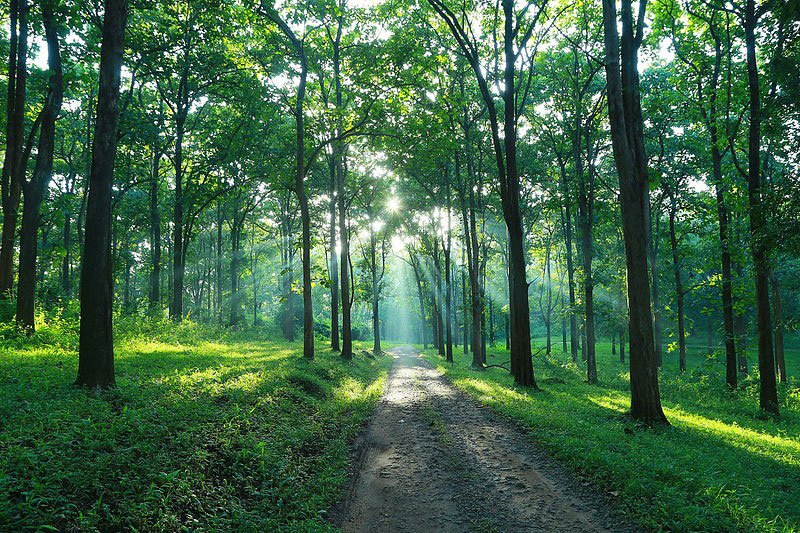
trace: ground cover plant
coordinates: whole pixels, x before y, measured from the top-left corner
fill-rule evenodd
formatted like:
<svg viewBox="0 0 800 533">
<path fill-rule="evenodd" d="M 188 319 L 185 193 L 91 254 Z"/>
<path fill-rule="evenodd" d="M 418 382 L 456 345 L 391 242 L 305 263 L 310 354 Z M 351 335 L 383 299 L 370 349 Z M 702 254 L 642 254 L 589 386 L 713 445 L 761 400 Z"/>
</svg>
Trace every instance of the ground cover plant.
<svg viewBox="0 0 800 533">
<path fill-rule="evenodd" d="M 266 340 L 264 331 L 224 332 L 217 328 L 152 324 L 140 326 L 138 332 L 121 332 L 117 361 L 117 388 L 93 395 L 72 386 L 77 359 L 72 341 L 45 343 L 10 342 L 3 346 L 0 358 L 0 529 L 7 531 L 154 531 L 209 530 L 228 531 L 327 530 L 326 513 L 346 479 L 349 446 L 380 396 L 390 358 L 357 356 L 349 363 L 328 351 L 320 351 L 314 364 L 302 359 L 299 344 Z M 47 328 L 41 328 L 40 341 L 47 335 Z"/>
<path fill-rule="evenodd" d="M 429 350 L 425 356 L 460 389 L 523 426 L 535 441 L 621 503 L 629 518 L 649 529 L 687 531 L 800 531 L 800 384 L 795 380 L 781 387 L 783 413 L 779 419 L 763 417 L 752 401 L 757 395 L 757 379 L 749 376 L 735 394 L 726 390 L 718 375 L 725 372 L 719 363 L 704 363 L 702 355 L 693 356 L 694 369 L 682 375 L 669 366 L 660 378 L 664 408 L 673 426 L 659 429 L 643 427 L 625 415 L 630 401 L 627 369 L 611 351 L 610 343 L 598 342 L 599 384 L 587 384 L 584 371 L 558 349 L 549 357 L 536 357 L 542 391 L 538 392 L 514 386 L 513 380 L 504 369 L 491 368 L 479 373 L 470 368 L 470 359 L 459 355 L 451 365 Z M 509 359 L 506 351 L 497 348 L 489 350 L 489 363 L 503 363 Z"/>
</svg>

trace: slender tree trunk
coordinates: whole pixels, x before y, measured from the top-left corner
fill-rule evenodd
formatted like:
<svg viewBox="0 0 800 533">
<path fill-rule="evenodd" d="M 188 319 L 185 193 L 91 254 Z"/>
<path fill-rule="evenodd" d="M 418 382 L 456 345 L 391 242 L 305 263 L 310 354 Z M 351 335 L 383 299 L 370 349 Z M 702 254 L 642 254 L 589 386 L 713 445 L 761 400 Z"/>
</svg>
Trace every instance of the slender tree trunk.
<svg viewBox="0 0 800 533">
<path fill-rule="evenodd" d="M 230 318 L 229 322 L 231 326 L 237 326 L 241 325 L 244 319 L 240 292 L 240 277 L 241 251 L 241 238 L 244 215 L 239 213 L 239 200 L 238 197 L 234 199 L 233 214 L 233 222 L 230 233 L 231 241 L 231 251 L 230 274 L 231 287 L 230 302 Z"/>
<path fill-rule="evenodd" d="M 513 302 L 511 325 L 513 340 L 511 351 L 511 372 L 517 384 L 538 389 L 534 376 L 531 357 L 530 319 L 524 238 L 520 205 L 520 185 L 517 166 L 517 134 L 516 93 L 514 89 L 516 78 L 514 40 L 514 25 L 516 18 L 513 0 L 503 0 L 504 22 L 505 88 L 503 92 L 504 108 L 504 138 L 506 174 L 505 187 L 501 187 L 501 201 L 509 236 L 510 262 L 512 275 L 511 280 L 512 287 L 510 298 Z"/>
<path fill-rule="evenodd" d="M 377 354 L 382 352 L 381 344 L 380 329 L 379 300 L 379 285 L 377 273 L 376 251 L 377 245 L 377 240 L 373 229 L 370 233 L 370 268 L 372 287 L 372 296 L 371 300 L 372 308 L 373 338 L 373 353 Z"/>
<path fill-rule="evenodd" d="M 215 317 L 218 323 L 222 323 L 223 294 L 222 287 L 222 279 L 223 275 L 222 268 L 222 254 L 223 232 L 223 216 L 222 205 L 218 200 L 216 212 L 216 243 L 215 250 L 216 254 L 215 269 L 215 285 L 216 289 L 215 293 Z"/>
<path fill-rule="evenodd" d="M 464 356 L 468 355 L 470 346 L 469 341 L 469 323 L 467 300 L 467 290 L 466 275 L 463 269 L 463 267 L 466 262 L 466 249 L 462 247 L 461 287 L 462 319 L 463 352 Z M 468 229 L 465 238 L 465 243 L 468 239 Z"/>
<path fill-rule="evenodd" d="M 756 57 L 756 42 L 755 31 L 757 23 L 755 0 L 746 0 L 744 23 L 748 79 L 750 116 L 748 156 L 748 191 L 752 255 L 755 272 L 756 306 L 758 341 L 758 360 L 760 380 L 760 409 L 775 414 L 779 412 L 775 373 L 775 364 L 772 337 L 772 325 L 770 319 L 769 286 L 769 267 L 768 252 L 762 234 L 766 226 L 766 219 L 762 203 L 760 164 L 761 127 L 759 78 Z"/>
<path fill-rule="evenodd" d="M 30 332 L 34 330 L 35 298 L 37 263 L 37 242 L 41 205 L 51 179 L 52 172 L 56 121 L 61 108 L 63 92 L 63 78 L 58 33 L 52 4 L 49 0 L 41 3 L 42 16 L 48 47 L 49 87 L 45 104 L 41 114 L 41 126 L 36 163 L 32 178 L 26 182 L 23 176 L 20 180 L 24 197 L 23 212 L 20 236 L 20 256 L 16 319 L 18 324 Z"/>
<path fill-rule="evenodd" d="M 734 304 L 732 282 L 732 274 L 729 235 L 729 219 L 728 210 L 725 199 L 725 187 L 722 174 L 722 156 L 718 147 L 718 142 L 716 125 L 712 123 L 710 127 L 713 171 L 721 247 L 722 285 L 723 322 L 726 357 L 726 383 L 731 389 L 736 388 L 738 379 L 737 367 L 736 338 L 734 323 Z"/>
<path fill-rule="evenodd" d="M 341 357 L 347 360 L 352 359 L 352 343 L 351 312 L 353 300 L 350 293 L 349 242 L 349 232 L 346 215 L 345 188 L 346 173 L 345 160 L 345 150 L 342 140 L 336 140 L 333 145 L 333 153 L 336 175 L 336 186 L 341 257 L 340 266 L 341 270 L 342 336 Z M 333 56 L 336 108 L 338 112 L 337 116 L 341 117 L 343 109 L 340 67 L 340 40 L 342 31 L 343 15 L 339 14 L 337 36 L 334 43 Z M 336 126 L 336 134 L 338 138 L 342 135 L 342 127 L 341 118 L 338 118 Z"/>
<path fill-rule="evenodd" d="M 488 298 L 489 307 L 488 311 L 489 325 L 489 342 L 490 346 L 494 347 L 495 343 L 495 334 L 494 313 L 494 309 L 493 300 L 490 298 Z"/>
<path fill-rule="evenodd" d="M 72 223 L 71 213 L 66 209 L 64 216 L 63 240 L 65 253 L 62 260 L 61 275 L 62 288 L 64 293 L 65 298 L 69 299 L 71 297 L 72 289 L 72 277 L 71 273 L 72 255 L 71 251 L 72 245 L 71 237 L 72 231 L 71 227 Z"/>
<path fill-rule="evenodd" d="M 329 168 L 330 174 L 330 195 L 329 216 L 330 230 L 329 234 L 330 258 L 330 275 L 331 281 L 330 285 L 331 305 L 331 350 L 337 352 L 341 350 L 339 332 L 339 287 L 338 256 L 336 242 L 336 174 L 336 164 L 332 161 Z"/>
<path fill-rule="evenodd" d="M 439 253 L 438 240 L 438 236 L 433 236 L 433 258 L 435 282 L 434 293 L 435 308 L 436 312 L 437 346 L 439 355 L 444 356 L 446 353 L 444 324 L 444 320 L 442 308 L 443 298 L 442 284 L 441 259 Z"/>
<path fill-rule="evenodd" d="M 788 377 L 786 369 L 784 345 L 784 325 L 782 299 L 781 295 L 780 282 L 774 271 L 771 271 L 769 276 L 771 285 L 773 310 L 775 325 L 775 353 L 776 367 L 779 381 L 786 384 Z"/>
<path fill-rule="evenodd" d="M 447 216 L 446 242 L 442 244 L 445 262 L 445 285 L 446 295 L 445 302 L 446 324 L 446 361 L 453 362 L 452 308 L 451 265 L 451 250 L 452 246 L 451 233 L 451 207 L 450 184 L 450 174 L 448 169 L 445 169 L 446 194 L 447 198 L 446 202 Z M 460 165 L 457 161 L 458 172 L 460 172 Z"/>
<path fill-rule="evenodd" d="M 564 200 L 564 206 L 565 218 L 564 222 L 566 253 L 569 299 L 570 310 L 569 314 L 570 330 L 570 351 L 573 362 L 577 362 L 578 348 L 577 318 L 575 315 L 576 302 L 573 259 L 572 252 L 572 228 L 571 207 L 567 187 L 567 175 L 562 167 L 562 184 Z"/>
<path fill-rule="evenodd" d="M 10 0 L 11 39 L 9 51 L 6 149 L 2 175 L 2 195 L 3 225 L 0 240 L 0 299 L 10 299 L 13 285 L 14 250 L 16 229 L 22 182 L 26 166 L 24 155 L 24 132 L 28 44 L 28 26 L 27 22 L 28 8 L 27 0 Z"/>
<path fill-rule="evenodd" d="M 76 385 L 92 388 L 105 388 L 115 385 L 112 325 L 113 285 L 111 247 L 111 190 L 117 141 L 118 103 L 124 37 L 127 14 L 127 0 L 106 0 L 103 26 L 100 65 L 100 78 L 88 196 L 84 250 L 81 274 L 81 313 L 78 372 Z"/>
<path fill-rule="evenodd" d="M 652 216 L 652 205 L 649 205 L 650 213 L 649 217 L 652 225 L 654 224 L 649 241 L 650 264 L 652 283 L 652 308 L 655 355 L 658 367 L 661 367 L 663 363 L 662 348 L 662 337 L 661 310 L 660 293 L 658 284 L 659 274 L 658 249 L 659 249 L 659 213 L 655 212 L 655 217 Z"/>
<path fill-rule="evenodd" d="M 179 322 L 183 319 L 183 292 L 185 271 L 184 252 L 183 246 L 184 242 L 184 219 L 183 212 L 184 208 L 183 185 L 183 142 L 186 116 L 184 112 L 179 112 L 176 117 L 176 135 L 174 153 L 175 190 L 173 218 L 172 271 L 172 291 L 170 309 L 170 318 Z"/>
<path fill-rule="evenodd" d="M 581 250 L 583 262 L 584 318 L 583 330 L 584 334 L 584 349 L 587 366 L 587 381 L 592 384 L 597 382 L 594 318 L 593 283 L 592 263 L 593 255 L 592 237 L 593 215 L 593 193 L 587 179 L 584 175 L 580 146 L 581 129 L 577 126 L 573 141 L 575 163 L 579 189 L 578 198 L 580 226 Z"/>
<path fill-rule="evenodd" d="M 603 0 L 603 17 L 609 115 L 612 137 L 612 146 L 620 184 L 620 200 L 626 256 L 629 308 L 631 404 L 631 416 L 648 424 L 668 424 L 661 406 L 650 303 L 650 291 L 647 258 L 647 218 L 648 195 L 647 164 L 644 149 L 637 66 L 637 53 L 642 33 L 634 37 L 631 0 L 622 0 L 622 60 L 620 64 L 620 44 L 617 27 L 616 0 Z M 640 24 L 638 32 L 644 31 Z"/>
<path fill-rule="evenodd" d="M 410 260 L 415 277 L 420 308 L 421 328 L 421 334 L 423 346 L 427 351 L 426 318 L 424 293 L 422 285 L 422 277 L 418 260 L 414 254 L 410 254 Z"/>
<path fill-rule="evenodd" d="M 160 164 L 161 154 L 158 150 L 154 150 L 151 170 L 150 193 L 150 212 L 151 250 L 151 263 L 149 301 L 149 305 L 151 309 L 155 309 L 159 307 L 161 297 L 160 293 L 161 275 L 161 226 L 160 211 L 158 201 L 158 193 L 160 177 Z"/>
<path fill-rule="evenodd" d="M 479 258 L 476 215 L 475 194 L 471 185 L 469 191 L 469 203 L 468 207 L 470 240 L 469 249 L 468 266 L 472 299 L 471 303 L 472 313 L 472 349 L 473 357 L 472 368 L 483 368 L 483 362 L 486 356 L 482 352 L 482 346 L 480 330 L 481 317 L 483 313 L 483 297 L 479 281 Z M 470 169 L 470 158 L 468 158 L 468 176 L 470 180 L 473 173 Z"/>
<path fill-rule="evenodd" d="M 670 199 L 671 203 L 669 215 L 669 228 L 672 257 L 673 271 L 675 283 L 677 310 L 678 341 L 679 349 L 679 369 L 682 373 L 686 371 L 686 354 L 685 331 L 684 304 L 685 292 L 683 287 L 678 250 L 677 237 L 675 227 L 675 222 L 677 207 L 677 200 L 674 191 L 670 191 Z"/>
</svg>

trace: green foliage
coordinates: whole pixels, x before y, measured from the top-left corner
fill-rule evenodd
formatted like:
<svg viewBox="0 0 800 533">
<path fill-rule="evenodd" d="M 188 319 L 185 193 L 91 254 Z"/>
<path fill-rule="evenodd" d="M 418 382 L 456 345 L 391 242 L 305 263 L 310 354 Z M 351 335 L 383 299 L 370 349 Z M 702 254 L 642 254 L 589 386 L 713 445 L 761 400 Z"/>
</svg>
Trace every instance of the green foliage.
<svg viewBox="0 0 800 533">
<path fill-rule="evenodd" d="M 324 517 L 345 479 L 350 440 L 363 425 L 381 393 L 389 358 L 370 359 L 359 357 L 347 365 L 331 352 L 319 352 L 314 363 L 302 359 L 299 346 L 266 341 L 251 332 L 222 335 L 219 329 L 191 324 L 178 326 L 158 321 L 135 324 L 124 320 L 126 339 L 117 351 L 117 388 L 97 396 L 72 388 L 77 358 L 71 349 L 50 347 L 38 341 L 13 350 L 6 343 L 0 363 L 0 529 L 6 531 L 65 530 L 98 531 L 151 531 L 204 530 L 233 531 L 322 531 L 332 529 Z"/>
<path fill-rule="evenodd" d="M 757 407 L 757 376 L 744 379 L 741 390 L 733 394 L 726 391 L 719 364 L 707 364 L 681 376 L 669 369 L 660 383 L 664 410 L 673 427 L 655 430 L 635 425 L 625 413 L 629 405 L 627 369 L 610 352 L 610 344 L 598 344 L 599 387 L 584 383 L 584 372 L 568 360 L 568 355 L 545 361 L 537 358 L 535 365 L 543 393 L 515 388 L 509 374 L 498 368 L 479 373 L 469 369 L 470 359 L 460 355 L 453 366 L 444 364 L 436 355 L 427 356 L 457 387 L 526 427 L 533 439 L 598 487 L 618 498 L 624 512 L 634 521 L 649 529 L 676 531 L 792 531 L 800 529 L 800 445 L 795 437 L 800 431 L 800 390 L 796 381 L 782 389 L 782 416 L 779 420 L 759 418 Z M 506 352 L 490 352 L 490 363 L 507 357 Z"/>
</svg>

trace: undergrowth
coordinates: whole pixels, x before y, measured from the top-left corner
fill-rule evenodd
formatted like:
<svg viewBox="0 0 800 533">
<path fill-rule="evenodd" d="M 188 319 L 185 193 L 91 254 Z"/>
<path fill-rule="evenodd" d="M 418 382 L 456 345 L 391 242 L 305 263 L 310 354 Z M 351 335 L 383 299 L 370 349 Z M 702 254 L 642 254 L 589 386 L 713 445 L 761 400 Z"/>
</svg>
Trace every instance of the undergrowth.
<svg viewBox="0 0 800 533">
<path fill-rule="evenodd" d="M 49 324 L 29 339 L 3 331 L 0 339 L 0 531 L 172 531 L 195 530 L 242 531 L 323 531 L 333 529 L 324 518 L 345 480 L 350 441 L 363 426 L 381 393 L 390 357 L 358 358 L 347 364 L 330 351 L 319 351 L 313 363 L 302 359 L 300 345 L 269 341 L 264 330 L 234 331 L 188 323 L 182 326 L 157 320 L 135 324 L 117 323 L 117 388 L 97 395 L 70 386 L 76 374 L 76 330 L 68 324 Z"/>
<path fill-rule="evenodd" d="M 560 354 L 549 359 L 536 357 L 534 367 L 542 393 L 516 387 L 507 371 L 495 367 L 481 372 L 470 369 L 471 358 L 459 353 L 451 366 L 430 350 L 426 355 L 457 387 L 527 428 L 534 440 L 581 475 L 617 499 L 630 520 L 649 529 L 675 531 L 800 531 L 800 389 L 796 380 L 780 388 L 782 416 L 777 419 L 762 417 L 757 408 L 757 377 L 746 377 L 737 393 L 727 391 L 718 365 L 699 365 L 688 373 L 666 372 L 661 381 L 662 400 L 671 428 L 652 429 L 637 425 L 626 415 L 630 400 L 627 368 L 612 356 L 608 345 L 598 344 L 599 385 L 589 385 L 585 380 L 585 370 Z M 491 351 L 489 363 L 507 360 L 507 351 Z"/>
</svg>

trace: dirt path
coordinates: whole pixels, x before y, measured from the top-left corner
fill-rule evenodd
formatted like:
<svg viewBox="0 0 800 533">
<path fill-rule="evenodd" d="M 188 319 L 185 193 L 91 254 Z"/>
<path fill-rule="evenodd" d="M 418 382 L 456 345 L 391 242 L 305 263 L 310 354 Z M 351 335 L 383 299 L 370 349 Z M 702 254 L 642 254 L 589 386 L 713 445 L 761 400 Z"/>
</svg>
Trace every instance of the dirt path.
<svg viewBox="0 0 800 533">
<path fill-rule="evenodd" d="M 631 531 L 610 511 L 607 499 L 578 482 L 561 467 L 534 446 L 520 430 L 457 390 L 410 347 L 399 347 L 392 350 L 395 359 L 384 396 L 375 411 L 366 432 L 357 440 L 354 477 L 347 497 L 333 512 L 334 521 L 346 532 L 444 532 L 491 531 L 506 532 L 529 531 Z"/>
</svg>

